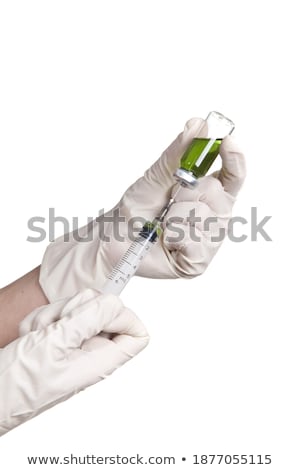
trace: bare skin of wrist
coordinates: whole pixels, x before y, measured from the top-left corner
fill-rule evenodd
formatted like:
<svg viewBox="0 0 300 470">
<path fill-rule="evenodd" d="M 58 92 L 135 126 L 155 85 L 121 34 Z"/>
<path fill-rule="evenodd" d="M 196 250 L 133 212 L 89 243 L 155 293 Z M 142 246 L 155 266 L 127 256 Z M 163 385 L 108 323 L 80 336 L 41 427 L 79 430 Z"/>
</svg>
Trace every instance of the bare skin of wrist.
<svg viewBox="0 0 300 470">
<path fill-rule="evenodd" d="M 2 348 L 19 336 L 19 324 L 31 311 L 38 307 L 49 303 L 39 283 L 40 265 L 12 283 L 0 289 L 0 348 Z"/>
</svg>

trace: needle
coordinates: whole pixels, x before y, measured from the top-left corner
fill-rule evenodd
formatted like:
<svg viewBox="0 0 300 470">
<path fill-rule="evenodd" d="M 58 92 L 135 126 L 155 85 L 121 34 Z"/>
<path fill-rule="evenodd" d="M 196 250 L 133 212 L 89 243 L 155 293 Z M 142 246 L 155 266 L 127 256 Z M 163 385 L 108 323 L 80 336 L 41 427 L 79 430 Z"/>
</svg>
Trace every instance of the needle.
<svg viewBox="0 0 300 470">
<path fill-rule="evenodd" d="M 181 188 L 181 186 L 179 186 L 176 190 L 175 192 L 166 205 L 163 209 L 161 213 L 157 218 L 157 219 L 159 222 L 163 222 L 164 219 L 170 208 L 173 204 L 175 201 L 175 199 L 179 192 Z"/>
</svg>

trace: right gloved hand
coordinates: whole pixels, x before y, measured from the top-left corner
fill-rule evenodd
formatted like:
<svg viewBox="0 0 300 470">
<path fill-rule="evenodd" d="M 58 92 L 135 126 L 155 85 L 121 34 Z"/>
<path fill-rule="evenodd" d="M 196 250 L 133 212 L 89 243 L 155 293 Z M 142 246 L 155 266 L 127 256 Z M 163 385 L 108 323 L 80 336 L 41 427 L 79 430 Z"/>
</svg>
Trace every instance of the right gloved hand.
<svg viewBox="0 0 300 470">
<path fill-rule="evenodd" d="M 91 289 L 86 289 L 70 299 L 66 299 L 35 309 L 21 324 L 20 330 L 21 336 L 0 351 L 0 436 L 8 431 L 58 403 L 63 401 L 89 386 L 105 378 L 143 349 L 148 344 L 148 336 L 144 326 L 131 310 L 125 308 L 118 297 L 111 295 L 104 295 Z"/>
<path fill-rule="evenodd" d="M 183 154 L 195 135 L 206 135 L 205 121 L 197 117 L 187 122 L 184 130 L 164 152 L 160 158 L 146 171 L 144 176 L 127 189 L 117 206 L 105 215 L 112 217 L 115 209 L 124 221 L 117 226 L 124 241 L 117 240 L 113 233 L 114 227 L 113 222 L 105 222 L 103 217 L 84 227 L 76 234 L 69 234 L 69 241 L 64 241 L 63 235 L 48 246 L 41 265 L 40 284 L 50 302 L 71 295 L 85 287 L 100 289 L 113 268 L 130 245 L 128 237 L 128 221 L 134 217 L 139 217 L 152 221 L 169 200 L 176 187 L 173 176 Z M 179 225 L 183 237 L 176 237 L 177 233 L 166 226 L 163 235 L 145 258 L 137 271 L 137 275 L 152 278 L 191 278 L 204 272 L 222 242 L 222 236 L 226 231 L 235 199 L 245 177 L 245 158 L 231 137 L 226 137 L 219 148 L 222 159 L 222 169 L 218 172 L 200 179 L 195 189 L 181 189 L 166 219 L 166 225 L 171 218 L 180 218 Z M 201 221 L 188 221 L 193 209 L 196 218 L 201 217 Z M 205 220 L 212 217 L 215 222 L 205 225 Z M 198 236 L 192 237 L 191 231 Z M 80 242 L 78 235 L 83 238 Z"/>
</svg>

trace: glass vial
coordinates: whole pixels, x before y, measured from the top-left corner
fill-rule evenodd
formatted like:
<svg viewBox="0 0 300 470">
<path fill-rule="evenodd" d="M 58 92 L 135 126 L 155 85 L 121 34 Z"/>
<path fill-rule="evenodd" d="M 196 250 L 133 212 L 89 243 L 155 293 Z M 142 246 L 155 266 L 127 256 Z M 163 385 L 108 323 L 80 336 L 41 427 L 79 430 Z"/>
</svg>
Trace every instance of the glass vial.
<svg viewBox="0 0 300 470">
<path fill-rule="evenodd" d="M 180 168 L 177 169 L 174 175 L 177 180 L 184 186 L 194 187 L 198 178 L 204 176 L 208 171 L 219 153 L 219 149 L 223 138 L 232 133 L 235 127 L 233 122 L 220 113 L 215 111 L 210 112 L 205 121 L 207 128 L 207 137 L 201 137 L 196 135 L 182 157 L 180 163 Z M 199 132 L 201 134 L 202 127 Z"/>
</svg>

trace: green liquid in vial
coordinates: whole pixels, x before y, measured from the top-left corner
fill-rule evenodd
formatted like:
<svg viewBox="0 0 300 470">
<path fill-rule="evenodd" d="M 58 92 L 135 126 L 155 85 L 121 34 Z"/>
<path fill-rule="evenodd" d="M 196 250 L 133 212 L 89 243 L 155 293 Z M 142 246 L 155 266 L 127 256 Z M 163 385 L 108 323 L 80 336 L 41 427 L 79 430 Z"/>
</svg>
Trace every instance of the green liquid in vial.
<svg viewBox="0 0 300 470">
<path fill-rule="evenodd" d="M 210 140 L 209 138 L 194 138 L 188 148 L 183 155 L 181 159 L 181 168 L 187 171 L 192 172 L 195 177 L 198 178 L 205 175 L 208 171 L 211 166 L 218 155 L 222 139 L 217 139 L 213 144 L 207 154 L 201 162 L 197 164 L 197 161 L 202 152 Z"/>
</svg>

